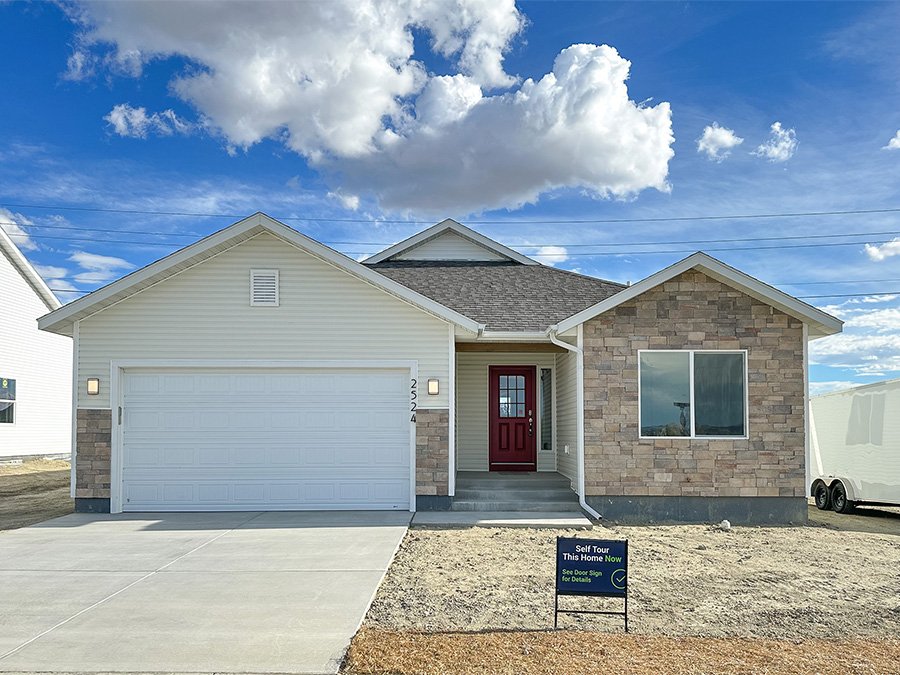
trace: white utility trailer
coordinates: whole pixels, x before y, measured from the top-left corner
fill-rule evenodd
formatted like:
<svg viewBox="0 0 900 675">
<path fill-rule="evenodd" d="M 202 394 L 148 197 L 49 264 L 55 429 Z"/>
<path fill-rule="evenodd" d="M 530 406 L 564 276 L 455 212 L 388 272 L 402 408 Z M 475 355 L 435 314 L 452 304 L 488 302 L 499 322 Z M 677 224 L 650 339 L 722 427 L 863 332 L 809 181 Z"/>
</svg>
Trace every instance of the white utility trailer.
<svg viewBox="0 0 900 675">
<path fill-rule="evenodd" d="M 900 505 L 900 378 L 810 397 L 810 436 L 808 465 L 811 493 L 818 508 L 824 510 L 830 508 L 840 513 L 846 513 L 856 505 Z"/>
</svg>

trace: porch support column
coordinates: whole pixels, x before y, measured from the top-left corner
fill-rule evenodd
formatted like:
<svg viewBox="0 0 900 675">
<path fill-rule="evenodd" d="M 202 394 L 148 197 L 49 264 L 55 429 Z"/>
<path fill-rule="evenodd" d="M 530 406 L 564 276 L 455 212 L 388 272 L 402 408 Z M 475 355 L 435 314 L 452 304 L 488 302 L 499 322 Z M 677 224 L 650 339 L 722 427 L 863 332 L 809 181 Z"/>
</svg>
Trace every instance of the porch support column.
<svg viewBox="0 0 900 675">
<path fill-rule="evenodd" d="M 456 401 L 455 390 L 456 362 L 455 329 L 453 324 L 448 324 L 449 346 L 448 408 L 449 412 L 448 445 L 449 458 L 448 467 L 448 493 L 451 498 L 455 495 L 456 460 L 455 421 Z"/>
</svg>

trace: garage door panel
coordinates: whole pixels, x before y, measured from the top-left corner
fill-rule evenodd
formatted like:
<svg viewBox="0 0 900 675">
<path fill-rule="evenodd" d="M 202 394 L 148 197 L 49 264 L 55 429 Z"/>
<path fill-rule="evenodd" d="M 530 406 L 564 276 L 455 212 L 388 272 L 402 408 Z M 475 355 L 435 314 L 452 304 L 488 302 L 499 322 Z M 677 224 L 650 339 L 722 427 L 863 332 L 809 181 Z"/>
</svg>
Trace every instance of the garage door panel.
<svg viewBox="0 0 900 675">
<path fill-rule="evenodd" d="M 402 371 L 297 371 L 287 372 L 126 372 L 124 411 L 123 506 L 125 510 L 192 510 L 262 509 L 321 508 L 409 508 L 410 449 L 408 409 L 408 375 Z"/>
<path fill-rule="evenodd" d="M 289 481 L 271 481 L 246 479 L 238 482 L 190 481 L 144 482 L 132 481 L 127 484 L 124 498 L 126 511 L 156 510 L 170 511 L 203 510 L 236 510 L 243 507 L 256 510 L 263 503 L 266 510 L 331 509 L 352 509 L 393 508 L 394 504 L 407 500 L 408 485 L 403 481 L 354 480 L 324 481 L 307 480 Z"/>
</svg>

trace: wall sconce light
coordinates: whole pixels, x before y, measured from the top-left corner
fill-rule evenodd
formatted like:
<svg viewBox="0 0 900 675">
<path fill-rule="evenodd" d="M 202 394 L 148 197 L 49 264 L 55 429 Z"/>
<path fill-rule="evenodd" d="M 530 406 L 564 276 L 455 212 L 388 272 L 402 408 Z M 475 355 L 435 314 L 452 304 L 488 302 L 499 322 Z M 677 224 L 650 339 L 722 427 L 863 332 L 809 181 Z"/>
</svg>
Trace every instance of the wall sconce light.
<svg viewBox="0 0 900 675">
<path fill-rule="evenodd" d="M 99 378 L 87 378 L 87 395 L 99 395 L 100 391 L 100 382 Z"/>
<path fill-rule="evenodd" d="M 428 395 L 439 395 L 439 379 L 429 379 L 427 383 L 427 391 Z"/>
</svg>

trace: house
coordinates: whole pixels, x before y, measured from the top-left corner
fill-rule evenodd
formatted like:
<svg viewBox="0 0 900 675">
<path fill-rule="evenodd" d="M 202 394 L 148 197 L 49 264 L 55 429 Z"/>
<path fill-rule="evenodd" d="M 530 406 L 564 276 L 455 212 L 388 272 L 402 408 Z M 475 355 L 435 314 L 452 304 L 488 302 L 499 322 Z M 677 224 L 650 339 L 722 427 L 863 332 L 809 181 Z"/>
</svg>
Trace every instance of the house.
<svg viewBox="0 0 900 675">
<path fill-rule="evenodd" d="M 614 519 L 732 520 L 736 522 L 798 522 L 806 519 L 805 465 L 807 341 L 840 332 L 841 321 L 699 252 L 629 287 L 544 266 L 449 219 L 358 263 L 262 214 L 256 214 L 40 318 L 42 330 L 75 338 L 77 411 L 76 508 L 83 511 L 137 511 L 351 509 L 441 510 L 452 507 L 458 477 L 476 472 L 527 472 L 533 478 L 564 476 L 585 511 Z"/>
<path fill-rule="evenodd" d="M 37 318 L 60 307 L 60 302 L 4 230 L 0 228 L 0 345 L 0 461 L 27 460 L 45 457 L 69 457 L 72 446 L 72 342 L 70 338 L 38 331 Z"/>
</svg>

